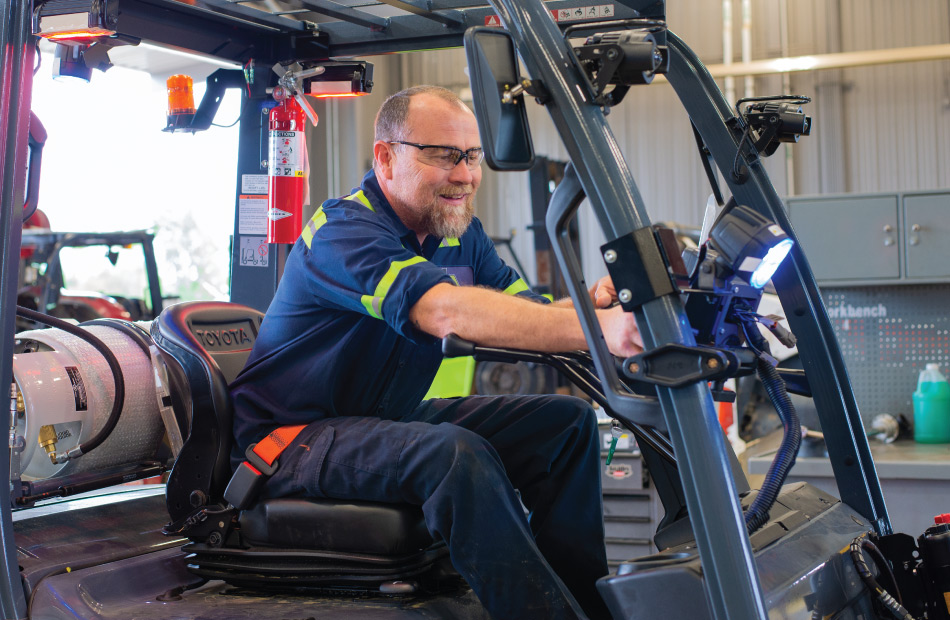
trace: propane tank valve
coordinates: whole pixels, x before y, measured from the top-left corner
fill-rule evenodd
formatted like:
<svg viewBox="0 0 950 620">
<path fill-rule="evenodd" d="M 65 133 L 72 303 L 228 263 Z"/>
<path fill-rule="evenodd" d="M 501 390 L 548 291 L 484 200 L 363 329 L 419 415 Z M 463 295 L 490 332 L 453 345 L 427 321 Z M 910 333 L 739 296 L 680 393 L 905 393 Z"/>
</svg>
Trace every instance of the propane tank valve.
<svg viewBox="0 0 950 620">
<path fill-rule="evenodd" d="M 39 444 L 48 454 L 53 464 L 57 463 L 56 447 L 57 437 L 56 431 L 53 425 L 44 425 L 39 429 L 38 440 Z"/>
</svg>

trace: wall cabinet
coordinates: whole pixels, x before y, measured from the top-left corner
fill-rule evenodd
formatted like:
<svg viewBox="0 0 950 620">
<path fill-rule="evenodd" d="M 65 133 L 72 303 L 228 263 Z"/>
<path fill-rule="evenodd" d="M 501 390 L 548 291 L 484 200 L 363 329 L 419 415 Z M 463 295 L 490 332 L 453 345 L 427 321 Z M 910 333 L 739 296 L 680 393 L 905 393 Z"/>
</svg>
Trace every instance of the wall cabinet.
<svg viewBox="0 0 950 620">
<path fill-rule="evenodd" d="M 794 197 L 786 200 L 793 227 L 819 284 L 850 285 L 943 282 L 950 281 L 950 191 L 889 194 Z"/>
</svg>

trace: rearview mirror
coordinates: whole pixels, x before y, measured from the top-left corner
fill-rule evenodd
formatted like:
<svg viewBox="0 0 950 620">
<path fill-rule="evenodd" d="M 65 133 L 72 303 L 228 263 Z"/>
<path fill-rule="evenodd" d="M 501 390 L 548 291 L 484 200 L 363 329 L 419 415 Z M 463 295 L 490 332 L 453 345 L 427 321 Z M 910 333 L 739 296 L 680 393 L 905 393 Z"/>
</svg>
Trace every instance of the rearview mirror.
<svg viewBox="0 0 950 620">
<path fill-rule="evenodd" d="M 473 101 L 486 161 L 492 169 L 502 171 L 528 170 L 533 165 L 534 155 L 523 95 L 514 96 L 509 103 L 503 103 L 501 95 L 521 82 L 512 38 L 506 31 L 491 27 L 471 27 L 464 34 L 464 45 L 468 62 Z"/>
</svg>

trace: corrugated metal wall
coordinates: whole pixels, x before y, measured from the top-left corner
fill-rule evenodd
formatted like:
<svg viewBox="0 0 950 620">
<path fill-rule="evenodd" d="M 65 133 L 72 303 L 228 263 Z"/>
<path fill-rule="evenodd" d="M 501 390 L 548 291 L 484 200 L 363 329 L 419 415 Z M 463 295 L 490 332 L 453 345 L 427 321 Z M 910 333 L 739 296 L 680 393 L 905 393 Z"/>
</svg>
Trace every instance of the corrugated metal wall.
<svg viewBox="0 0 950 620">
<path fill-rule="evenodd" d="M 777 190 L 781 195 L 844 192 L 900 191 L 950 187 L 950 60 L 790 74 L 789 92 L 815 98 L 806 109 L 814 118 L 813 134 L 788 150 L 782 149 L 765 162 Z M 657 82 L 650 86 L 634 88 L 608 118 L 654 221 L 671 221 L 698 227 L 709 190 L 686 116 L 669 84 Z M 787 51 L 790 56 L 950 43 L 950 0 L 788 0 Z M 346 157 L 333 172 L 342 176 L 335 186 L 345 191 L 355 184 L 371 156 L 372 119 L 381 98 L 403 86 L 425 83 L 440 84 L 460 91 L 468 87 L 464 54 L 460 49 L 372 58 L 377 70 L 374 97 L 360 100 L 358 109 L 344 109 L 348 102 L 324 113 L 342 123 L 334 138 Z M 531 277 L 534 273 L 533 244 L 525 229 L 531 218 L 526 173 L 496 173 L 486 168 L 477 211 L 490 233 L 505 235 L 513 227 L 521 233 L 514 244 Z M 668 24 L 709 64 L 722 63 L 722 8 L 720 2 L 668 0 Z M 752 0 L 752 59 L 782 56 L 782 1 Z M 555 159 L 567 158 L 545 109 L 529 104 L 529 117 L 537 153 Z M 588 281 L 605 273 L 597 248 L 604 240 L 589 209 L 582 208 L 580 218 L 584 266 Z M 782 76 L 765 76 L 754 79 L 755 95 L 783 93 Z M 740 0 L 733 0 L 734 60 L 739 61 L 741 28 Z M 745 96 L 741 79 L 736 79 L 736 97 Z M 790 167 L 794 187 L 788 187 Z"/>
</svg>

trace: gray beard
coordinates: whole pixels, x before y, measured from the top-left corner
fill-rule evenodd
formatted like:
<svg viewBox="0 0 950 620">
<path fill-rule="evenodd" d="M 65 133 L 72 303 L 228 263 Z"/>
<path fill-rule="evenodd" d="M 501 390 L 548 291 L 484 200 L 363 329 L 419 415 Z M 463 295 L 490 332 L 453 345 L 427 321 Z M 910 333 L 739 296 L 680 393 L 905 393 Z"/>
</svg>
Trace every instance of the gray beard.
<svg viewBox="0 0 950 620">
<path fill-rule="evenodd" d="M 450 218 L 446 212 L 434 204 L 424 211 L 421 218 L 421 228 L 432 235 L 444 238 L 460 238 L 470 225 L 474 215 L 474 208 L 472 196 L 452 215 L 461 215 L 461 217 Z"/>
</svg>

